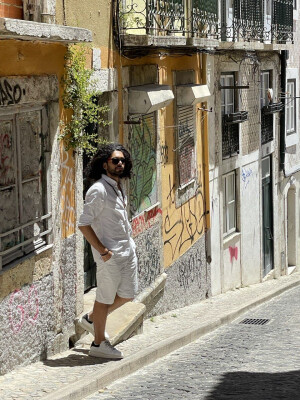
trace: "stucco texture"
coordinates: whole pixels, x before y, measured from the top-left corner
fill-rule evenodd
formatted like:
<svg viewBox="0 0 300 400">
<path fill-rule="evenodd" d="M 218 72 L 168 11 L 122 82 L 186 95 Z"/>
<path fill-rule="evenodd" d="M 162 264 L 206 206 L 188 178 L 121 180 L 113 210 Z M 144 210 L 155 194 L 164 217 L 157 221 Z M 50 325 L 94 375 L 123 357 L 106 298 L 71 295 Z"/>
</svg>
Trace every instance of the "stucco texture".
<svg viewBox="0 0 300 400">
<path fill-rule="evenodd" d="M 156 306 L 151 313 L 153 315 L 158 315 L 168 311 L 183 307 L 200 301 L 210 296 L 211 294 L 210 273 L 209 266 L 206 262 L 205 245 L 205 236 L 203 236 L 182 256 L 177 260 L 168 268 L 167 273 L 168 276 L 163 297 Z"/>
<path fill-rule="evenodd" d="M 1 360 L 0 365 L 0 374 L 4 374 L 18 365 L 25 365 L 44 357 L 47 353 L 47 346 L 55 338 L 53 314 L 54 304 L 52 293 L 53 289 L 53 276 L 51 274 L 38 281 L 24 286 L 20 289 L 16 290 L 9 295 L 5 297 L 1 303 L 0 312 L 0 356 Z"/>
</svg>

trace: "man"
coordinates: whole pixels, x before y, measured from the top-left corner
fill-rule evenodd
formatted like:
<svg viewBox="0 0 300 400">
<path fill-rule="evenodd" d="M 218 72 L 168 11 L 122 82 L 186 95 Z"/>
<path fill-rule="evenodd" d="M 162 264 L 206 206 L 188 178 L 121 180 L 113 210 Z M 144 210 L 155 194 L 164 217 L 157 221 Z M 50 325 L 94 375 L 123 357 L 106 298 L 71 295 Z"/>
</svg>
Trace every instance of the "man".
<svg viewBox="0 0 300 400">
<path fill-rule="evenodd" d="M 93 256 L 97 266 L 97 281 L 96 298 L 92 312 L 84 316 L 80 322 L 85 329 L 94 334 L 95 338 L 91 346 L 89 354 L 96 357 L 119 359 L 123 357 L 122 353 L 110 344 L 105 328 L 108 313 L 114 310 L 134 298 L 137 290 L 137 260 L 134 241 L 131 237 L 131 228 L 126 211 L 127 201 L 122 180 L 131 176 L 132 164 L 130 154 L 121 144 L 108 144 L 100 148 L 90 162 L 85 172 L 89 180 L 97 181 L 87 190 L 83 212 L 80 217 L 78 227 L 92 247 Z"/>
</svg>

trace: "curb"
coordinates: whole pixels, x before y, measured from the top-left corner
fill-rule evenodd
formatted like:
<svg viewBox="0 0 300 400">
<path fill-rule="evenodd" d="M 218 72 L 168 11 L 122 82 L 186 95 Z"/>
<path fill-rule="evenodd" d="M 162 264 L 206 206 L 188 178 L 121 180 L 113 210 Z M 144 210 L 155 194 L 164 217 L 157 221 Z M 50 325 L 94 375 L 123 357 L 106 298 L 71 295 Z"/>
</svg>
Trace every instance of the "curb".
<svg viewBox="0 0 300 400">
<path fill-rule="evenodd" d="M 80 400 L 107 386 L 117 380 L 125 377 L 178 349 L 194 341 L 204 335 L 213 331 L 221 326 L 231 322 L 242 314 L 283 293 L 299 285 L 300 285 L 300 280 L 292 282 L 283 287 L 273 290 L 272 292 L 262 296 L 236 310 L 224 313 L 208 323 L 200 324 L 161 341 L 135 354 L 129 356 L 122 360 L 109 365 L 105 371 L 101 373 L 97 372 L 93 373 L 89 378 L 82 379 L 72 384 L 71 387 L 64 387 L 54 392 L 50 395 L 43 397 L 43 400 Z"/>
</svg>

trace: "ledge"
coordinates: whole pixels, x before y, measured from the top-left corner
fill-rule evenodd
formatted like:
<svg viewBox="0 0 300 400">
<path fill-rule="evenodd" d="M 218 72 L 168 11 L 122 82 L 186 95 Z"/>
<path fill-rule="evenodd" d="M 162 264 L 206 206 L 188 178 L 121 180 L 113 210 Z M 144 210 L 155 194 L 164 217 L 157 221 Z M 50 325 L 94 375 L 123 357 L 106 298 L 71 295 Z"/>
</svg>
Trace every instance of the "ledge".
<svg viewBox="0 0 300 400">
<path fill-rule="evenodd" d="M 164 36 L 144 35 L 126 34 L 122 34 L 122 40 L 123 46 L 128 47 L 136 47 L 134 46 L 143 47 L 158 47 L 185 46 L 186 44 L 186 38 L 183 36 Z"/>
<path fill-rule="evenodd" d="M 50 24 L 14 19 L 6 18 L 0 18 L 0 39 L 35 40 L 51 42 L 73 43 L 80 42 L 92 42 L 92 32 L 86 29 L 73 27 Z"/>
<path fill-rule="evenodd" d="M 287 44 L 268 43 L 264 43 L 257 41 L 249 41 L 251 42 L 243 41 L 235 41 L 237 42 L 229 41 L 221 41 L 219 47 L 220 50 L 247 50 L 251 51 L 255 50 L 260 51 L 273 51 L 286 50 L 289 48 L 290 42 L 286 43 Z"/>
</svg>

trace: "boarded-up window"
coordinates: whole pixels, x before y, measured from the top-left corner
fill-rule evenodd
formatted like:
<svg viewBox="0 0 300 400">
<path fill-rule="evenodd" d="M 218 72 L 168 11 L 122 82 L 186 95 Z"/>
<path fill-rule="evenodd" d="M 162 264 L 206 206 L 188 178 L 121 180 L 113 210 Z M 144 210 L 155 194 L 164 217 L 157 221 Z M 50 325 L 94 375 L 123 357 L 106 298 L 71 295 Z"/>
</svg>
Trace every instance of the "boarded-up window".
<svg viewBox="0 0 300 400">
<path fill-rule="evenodd" d="M 34 110 L 21 112 L 7 116 L 0 116 L 0 267 L 44 245 L 47 240 L 48 228 L 46 198 L 46 158 L 47 138 L 44 120 L 46 115 L 45 110 L 40 108 Z"/>
<path fill-rule="evenodd" d="M 195 178 L 196 173 L 195 162 L 195 110 L 194 106 L 178 106 L 177 109 L 177 142 L 178 164 L 178 168 L 179 182 L 181 186 L 188 183 Z"/>
<path fill-rule="evenodd" d="M 130 205 L 131 215 L 134 216 L 148 208 L 152 205 L 156 204 L 158 200 L 157 193 L 157 169 L 156 160 L 157 154 L 156 150 L 157 146 L 157 140 L 155 124 L 155 118 L 154 113 L 141 116 L 140 124 L 132 124 L 130 130 L 130 147 L 133 164 L 133 173 L 130 182 Z"/>
</svg>

